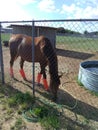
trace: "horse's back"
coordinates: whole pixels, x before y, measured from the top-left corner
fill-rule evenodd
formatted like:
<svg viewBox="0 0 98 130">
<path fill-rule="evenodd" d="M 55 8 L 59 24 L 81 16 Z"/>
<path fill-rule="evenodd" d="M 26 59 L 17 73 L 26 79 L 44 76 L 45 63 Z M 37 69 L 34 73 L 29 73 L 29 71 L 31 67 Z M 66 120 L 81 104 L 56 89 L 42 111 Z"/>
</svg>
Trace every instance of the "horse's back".
<svg viewBox="0 0 98 130">
<path fill-rule="evenodd" d="M 32 37 L 24 34 L 12 34 L 10 38 L 9 43 L 10 44 L 14 43 L 15 45 L 15 41 L 17 43 L 23 43 L 29 45 L 33 44 L 32 43 Z M 43 36 L 35 37 L 34 38 L 34 42 L 35 46 L 44 41 L 45 37 L 46 36 L 41 35 Z"/>
<path fill-rule="evenodd" d="M 32 62 L 32 53 L 33 55 L 32 48 L 32 43 L 33 45 L 32 41 L 32 37 L 30 36 L 29 36 L 22 34 L 15 34 L 13 35 L 12 35 L 9 41 L 10 50 L 12 53 L 16 51 L 20 57 L 21 56 L 24 60 L 31 62 Z M 41 59 L 46 60 L 45 56 L 43 52 L 43 49 L 45 45 L 47 42 L 46 43 L 46 38 L 43 36 L 38 36 L 40 37 L 35 37 L 34 40 L 34 50 L 35 54 L 34 52 L 35 58 L 35 62 L 36 62 L 42 61 L 43 60 Z"/>
<path fill-rule="evenodd" d="M 12 35 L 12 37 L 10 39 L 10 49 L 11 47 L 14 51 L 14 48 L 17 48 L 18 55 L 20 56 L 25 60 L 29 62 L 32 62 L 32 53 L 33 55 L 32 48 L 32 43 L 33 45 L 32 41 L 32 37 L 30 36 L 25 35 L 21 34 L 15 34 L 17 35 Z M 44 59 L 45 60 L 43 53 L 41 49 L 43 49 L 41 47 L 42 41 L 43 43 L 44 36 L 39 36 L 41 37 L 35 37 L 34 40 L 34 50 L 35 54 L 34 52 L 35 58 L 35 62 L 38 62 L 42 60 L 40 59 Z"/>
</svg>

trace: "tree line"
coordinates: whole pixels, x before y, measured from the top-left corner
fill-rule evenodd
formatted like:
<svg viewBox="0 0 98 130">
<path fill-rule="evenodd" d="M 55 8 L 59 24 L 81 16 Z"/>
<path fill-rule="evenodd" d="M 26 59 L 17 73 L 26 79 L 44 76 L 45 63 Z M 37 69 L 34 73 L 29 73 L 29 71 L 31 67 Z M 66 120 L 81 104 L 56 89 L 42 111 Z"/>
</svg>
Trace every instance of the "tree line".
<svg viewBox="0 0 98 130">
<path fill-rule="evenodd" d="M 61 27 L 57 28 L 57 33 L 68 34 L 82 34 L 80 32 L 74 31 L 68 29 L 62 28 L 64 27 Z"/>
<path fill-rule="evenodd" d="M 63 27 L 58 27 L 57 29 L 57 33 L 66 34 L 81 34 L 81 33 L 80 32 L 67 29 L 66 29 Z M 85 35 L 89 34 L 98 35 L 98 31 L 94 31 L 90 32 L 86 30 L 82 33 L 83 34 L 85 34 Z"/>
</svg>

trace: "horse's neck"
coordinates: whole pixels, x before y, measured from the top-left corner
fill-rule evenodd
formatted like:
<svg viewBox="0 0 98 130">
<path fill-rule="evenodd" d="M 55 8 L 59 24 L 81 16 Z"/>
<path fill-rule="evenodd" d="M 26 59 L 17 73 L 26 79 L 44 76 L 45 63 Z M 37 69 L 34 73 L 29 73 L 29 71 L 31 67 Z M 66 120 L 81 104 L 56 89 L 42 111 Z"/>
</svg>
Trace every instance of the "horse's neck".
<svg viewBox="0 0 98 130">
<path fill-rule="evenodd" d="M 57 57 L 56 56 L 52 58 L 51 59 L 49 63 L 49 69 L 50 77 L 53 78 L 58 76 L 58 66 Z"/>
</svg>

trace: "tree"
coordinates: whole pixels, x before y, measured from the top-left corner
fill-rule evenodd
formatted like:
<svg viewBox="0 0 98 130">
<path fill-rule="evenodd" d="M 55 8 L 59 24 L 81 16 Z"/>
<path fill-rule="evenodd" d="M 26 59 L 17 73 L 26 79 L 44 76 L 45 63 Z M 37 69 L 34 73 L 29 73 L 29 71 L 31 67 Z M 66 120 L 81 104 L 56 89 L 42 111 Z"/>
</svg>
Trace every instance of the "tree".
<svg viewBox="0 0 98 130">
<path fill-rule="evenodd" d="M 58 29 L 57 27 L 57 33 L 65 33 L 65 29 L 63 27 L 59 27 Z"/>
<path fill-rule="evenodd" d="M 88 34 L 88 31 L 86 30 L 85 29 L 84 34 Z"/>
</svg>

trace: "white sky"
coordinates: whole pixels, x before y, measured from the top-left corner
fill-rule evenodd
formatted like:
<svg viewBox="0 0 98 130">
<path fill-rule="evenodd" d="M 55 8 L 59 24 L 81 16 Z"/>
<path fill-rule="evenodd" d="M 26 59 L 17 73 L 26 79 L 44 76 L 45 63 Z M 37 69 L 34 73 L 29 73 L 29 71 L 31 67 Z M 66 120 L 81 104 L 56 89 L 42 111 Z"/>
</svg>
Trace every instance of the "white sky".
<svg viewBox="0 0 98 130">
<path fill-rule="evenodd" d="M 74 19 L 72 18 L 76 19 L 91 18 L 91 19 L 98 18 L 98 0 L 2 0 L 0 3 L 0 21 L 18 20 L 24 20 L 41 19 Z"/>
<path fill-rule="evenodd" d="M 98 0 L 2 0 L 0 3 L 0 21 L 10 21 L 33 20 L 47 20 L 66 19 L 98 19 Z M 73 29 L 73 25 L 64 23 L 60 25 L 59 24 L 55 25 L 56 27 L 60 26 L 64 26 L 64 28 L 69 28 Z M 91 31 L 93 30 L 97 30 L 97 28 L 92 28 L 92 29 L 87 27 L 87 30 Z M 85 26 L 80 24 L 78 25 L 81 26 L 81 31 L 83 31 L 86 29 L 82 27 Z M 44 23 L 44 26 L 49 26 L 49 23 Z M 96 24 L 96 27 L 98 27 L 98 24 Z"/>
</svg>

